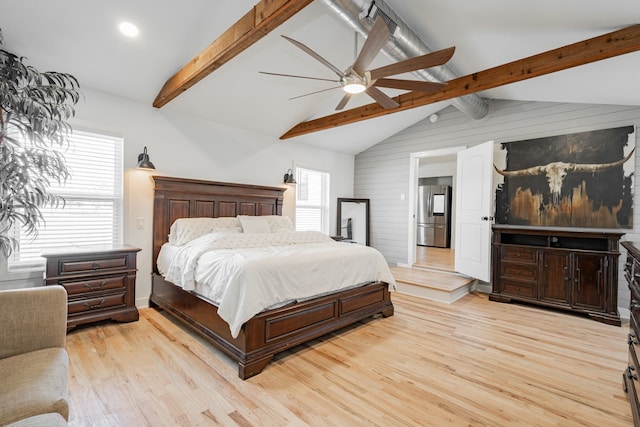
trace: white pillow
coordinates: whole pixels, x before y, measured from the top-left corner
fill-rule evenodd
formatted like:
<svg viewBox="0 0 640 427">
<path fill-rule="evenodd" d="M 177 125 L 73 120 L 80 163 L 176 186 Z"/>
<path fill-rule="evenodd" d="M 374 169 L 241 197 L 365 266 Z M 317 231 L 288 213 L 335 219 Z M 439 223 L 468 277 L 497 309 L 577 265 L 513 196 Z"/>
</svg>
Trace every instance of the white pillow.
<svg viewBox="0 0 640 427">
<path fill-rule="evenodd" d="M 266 218 L 259 216 L 237 216 L 240 222 L 244 233 L 272 233 L 268 222 Z"/>
<path fill-rule="evenodd" d="M 281 232 L 295 231 L 294 227 L 290 218 L 286 216 L 272 215 L 264 216 L 262 218 L 266 218 L 272 233 Z"/>
<path fill-rule="evenodd" d="M 178 246 L 184 245 L 190 241 L 212 232 L 214 229 L 218 232 L 241 232 L 240 224 L 237 218 L 233 217 L 209 218 L 205 216 L 200 218 L 182 218 L 178 219 L 171 225 L 169 237 L 169 243 Z"/>
<path fill-rule="evenodd" d="M 213 218 L 213 226 L 212 231 L 220 232 L 224 232 L 241 233 L 242 231 L 241 225 L 237 217 L 219 217 L 217 218 Z"/>
</svg>

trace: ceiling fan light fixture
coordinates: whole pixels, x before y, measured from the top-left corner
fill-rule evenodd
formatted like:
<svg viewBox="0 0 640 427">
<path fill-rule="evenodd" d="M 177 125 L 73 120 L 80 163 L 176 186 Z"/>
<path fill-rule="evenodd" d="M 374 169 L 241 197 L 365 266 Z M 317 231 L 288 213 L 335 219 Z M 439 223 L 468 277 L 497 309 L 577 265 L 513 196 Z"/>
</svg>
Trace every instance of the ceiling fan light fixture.
<svg viewBox="0 0 640 427">
<path fill-rule="evenodd" d="M 344 85 L 343 88 L 344 91 L 351 94 L 356 94 L 364 92 L 366 90 L 366 86 L 363 84 L 359 82 L 351 82 Z"/>
</svg>

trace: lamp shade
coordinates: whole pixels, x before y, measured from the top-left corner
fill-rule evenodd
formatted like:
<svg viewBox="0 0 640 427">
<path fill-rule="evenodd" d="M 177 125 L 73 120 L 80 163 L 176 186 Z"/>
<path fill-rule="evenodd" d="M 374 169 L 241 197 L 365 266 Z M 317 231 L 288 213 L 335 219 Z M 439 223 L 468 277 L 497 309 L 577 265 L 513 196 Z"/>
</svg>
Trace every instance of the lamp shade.
<svg viewBox="0 0 640 427">
<path fill-rule="evenodd" d="M 144 169 L 155 170 L 155 167 L 151 161 L 147 152 L 147 148 L 145 145 L 143 152 L 143 153 L 139 154 L 138 157 L 138 162 L 136 168 L 140 169 Z"/>
</svg>

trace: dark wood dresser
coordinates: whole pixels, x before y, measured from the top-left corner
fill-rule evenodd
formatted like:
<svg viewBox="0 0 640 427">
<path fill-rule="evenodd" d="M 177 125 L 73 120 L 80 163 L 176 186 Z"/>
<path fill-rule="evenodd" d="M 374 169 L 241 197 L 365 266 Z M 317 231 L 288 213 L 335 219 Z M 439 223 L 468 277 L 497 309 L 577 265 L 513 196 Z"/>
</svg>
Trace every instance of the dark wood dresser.
<svg viewBox="0 0 640 427">
<path fill-rule="evenodd" d="M 68 309 L 67 330 L 71 329 L 78 325 L 109 319 L 122 322 L 136 321 L 139 317 L 135 302 L 136 258 L 140 248 L 126 245 L 122 246 L 91 248 L 75 248 L 44 253 L 41 255 L 47 260 L 44 276 L 45 285 L 61 285 L 66 288 L 68 295 Z"/>
<path fill-rule="evenodd" d="M 634 421 L 634 426 L 640 426 L 640 403 L 638 399 L 640 365 L 638 358 L 640 351 L 640 260 L 640 251 L 632 242 L 622 242 L 623 247 L 627 248 L 627 256 L 624 267 L 624 272 L 630 291 L 630 322 L 628 338 L 629 351 L 628 366 L 623 375 L 623 384 L 629 400 Z"/>
<path fill-rule="evenodd" d="M 621 326 L 617 305 L 619 241 L 623 233 L 617 232 L 580 230 L 531 228 L 494 225 L 493 230 L 492 253 L 492 292 L 489 298 L 494 301 L 507 302 L 514 300 L 587 314 L 594 319 L 605 323 Z"/>
</svg>

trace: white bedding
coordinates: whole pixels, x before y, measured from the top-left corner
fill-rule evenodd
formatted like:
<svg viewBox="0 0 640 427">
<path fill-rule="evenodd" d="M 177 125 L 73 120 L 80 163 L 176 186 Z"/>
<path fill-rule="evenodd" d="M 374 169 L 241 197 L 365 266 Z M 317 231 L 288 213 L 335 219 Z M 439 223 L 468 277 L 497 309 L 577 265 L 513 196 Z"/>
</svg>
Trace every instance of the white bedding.
<svg viewBox="0 0 640 427">
<path fill-rule="evenodd" d="M 194 291 L 218 304 L 218 314 L 229 324 L 233 338 L 237 336 L 242 325 L 253 316 L 264 310 L 295 300 L 300 300 L 375 281 L 389 282 L 390 290 L 394 290 L 396 284 L 384 258 L 377 250 L 366 246 L 337 242 L 322 233 L 306 232 L 256 233 L 211 233 L 179 247 L 168 245 L 163 246 L 157 264 L 160 272 L 168 280 L 188 291 Z"/>
</svg>

